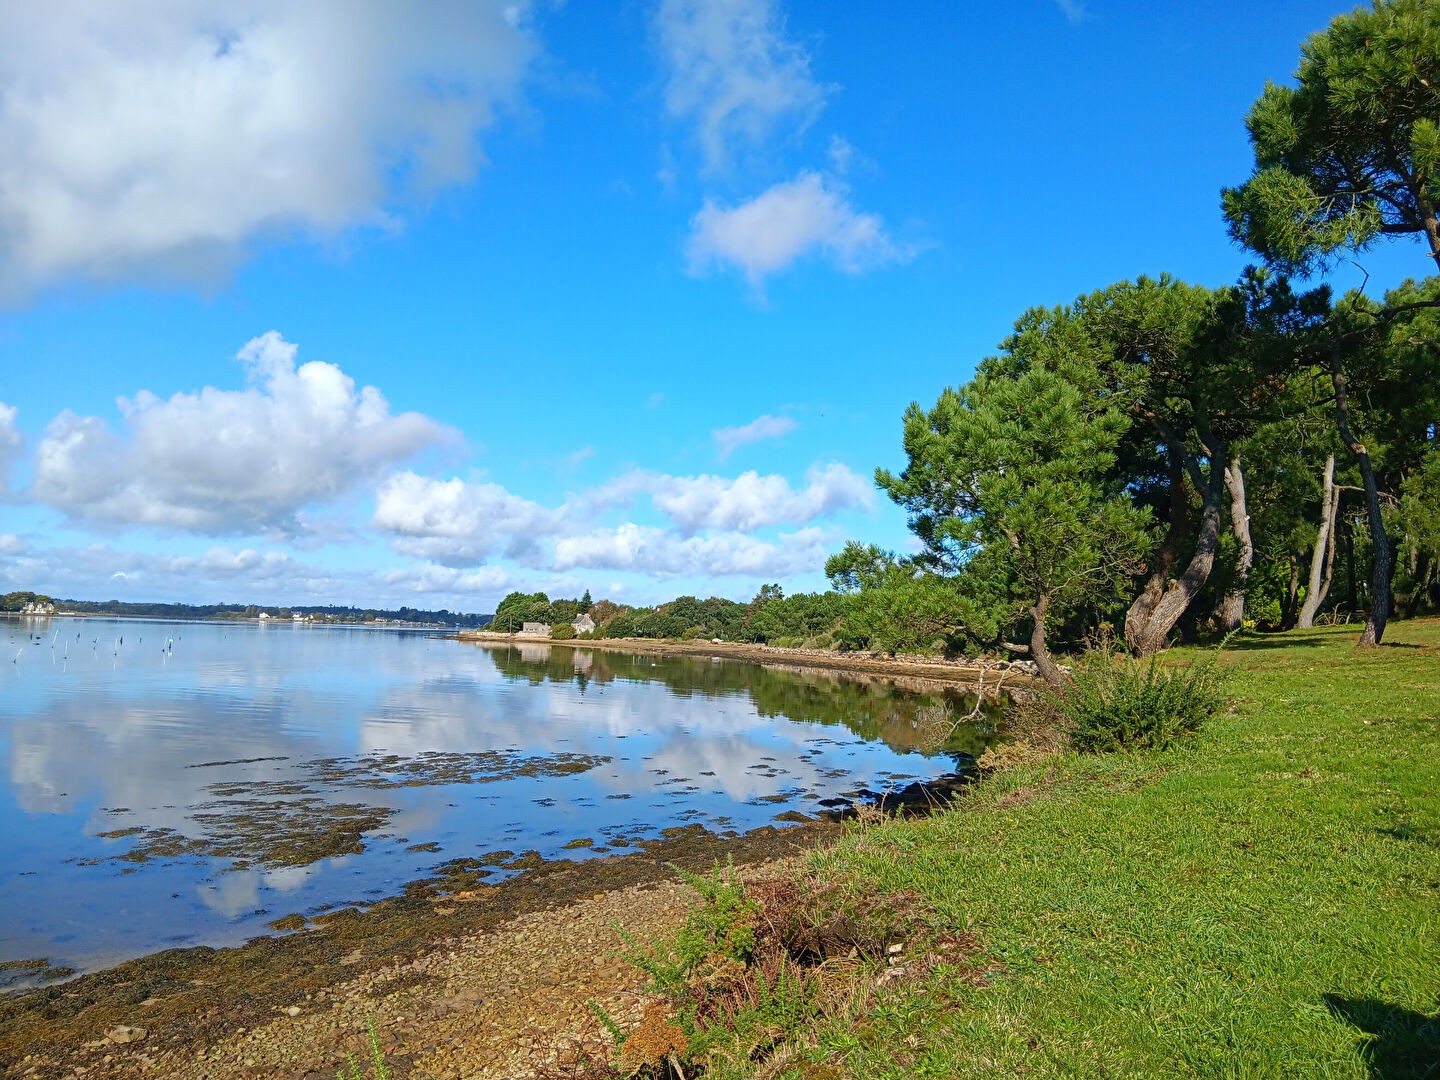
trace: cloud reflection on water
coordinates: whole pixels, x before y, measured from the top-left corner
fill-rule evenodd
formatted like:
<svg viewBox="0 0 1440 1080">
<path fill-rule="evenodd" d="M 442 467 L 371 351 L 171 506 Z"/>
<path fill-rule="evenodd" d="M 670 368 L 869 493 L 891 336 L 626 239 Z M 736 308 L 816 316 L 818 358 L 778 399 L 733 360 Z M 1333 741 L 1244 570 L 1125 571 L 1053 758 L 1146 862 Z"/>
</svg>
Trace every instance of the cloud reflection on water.
<svg viewBox="0 0 1440 1080">
<path fill-rule="evenodd" d="M 627 656 L 529 643 L 490 650 L 417 635 L 335 628 L 54 619 L 50 636 L 83 646 L 61 664 L 39 646 L 31 662 L 1 673 L 0 745 L 7 759 L 7 797 L 0 801 L 0 863 L 16 870 L 0 882 L 0 901 L 16 914 L 12 931 L 0 930 L 0 950 L 55 951 L 60 926 L 95 924 L 93 943 L 82 932 L 62 947 L 67 959 L 141 953 L 177 939 L 219 942 L 262 930 L 262 908 L 308 909 L 398 887 L 444 858 L 507 847 L 556 855 L 576 836 L 648 832 L 692 820 L 730 819 L 738 829 L 764 824 L 786 806 L 759 801 L 768 796 L 811 794 L 835 795 L 898 773 L 937 774 L 953 768 L 953 757 L 913 754 L 922 710 L 969 708 L 962 699 L 920 698 L 874 682 L 787 672 L 707 658 Z M 363 855 L 327 855 L 305 866 L 231 865 L 225 860 L 189 857 L 141 865 L 73 863 L 124 854 L 135 839 L 97 836 L 130 826 L 201 838 L 249 799 L 292 799 L 265 784 L 297 781 L 316 799 L 381 810 L 389 824 L 366 835 Z M 414 774 L 377 774 L 382 786 L 356 779 L 316 786 L 312 761 L 382 752 L 410 762 L 433 754 L 466 755 L 511 749 L 535 761 L 567 754 L 610 758 L 578 773 L 539 775 L 485 772 L 482 783 L 432 782 L 400 787 Z M 116 903 L 137 911 L 129 928 L 103 925 Z M 440 855 L 406 849 L 440 842 Z M 950 747 L 978 749 L 977 737 Z"/>
</svg>

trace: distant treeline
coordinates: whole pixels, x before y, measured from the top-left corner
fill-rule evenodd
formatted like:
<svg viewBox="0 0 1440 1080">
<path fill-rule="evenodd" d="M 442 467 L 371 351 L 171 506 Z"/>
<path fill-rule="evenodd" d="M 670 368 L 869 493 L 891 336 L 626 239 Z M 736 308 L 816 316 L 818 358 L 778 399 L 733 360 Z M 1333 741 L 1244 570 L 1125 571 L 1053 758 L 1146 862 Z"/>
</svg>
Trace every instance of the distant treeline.
<svg viewBox="0 0 1440 1080">
<path fill-rule="evenodd" d="M 403 623 L 430 624 L 468 628 L 483 627 L 491 621 L 491 615 L 452 612 L 447 609 L 427 610 L 404 607 L 397 609 L 379 609 L 333 606 L 303 606 L 294 608 L 275 606 L 229 604 L 197 605 L 186 604 L 59 599 L 54 601 L 61 610 L 80 613 L 175 619 L 241 620 L 256 619 L 263 613 L 275 619 L 291 619 L 294 612 L 301 612 L 312 621 L 339 623 L 365 623 L 380 620 Z M 28 602 L 37 599 L 36 593 L 10 593 L 0 598 L 0 610 L 18 611 Z"/>
<path fill-rule="evenodd" d="M 498 606 L 490 628 L 504 632 L 518 632 L 526 622 L 550 624 L 552 638 L 612 638 L 719 639 L 727 641 L 766 643 L 794 647 L 866 647 L 872 644 L 869 635 L 857 632 L 854 598 L 835 592 L 786 595 L 778 584 L 766 584 L 749 603 L 714 597 L 703 599 L 685 595 L 654 607 L 631 607 L 606 600 L 592 601 L 588 590 L 581 599 L 551 599 L 544 593 L 511 592 Z M 596 625 L 595 630 L 576 634 L 572 625 L 580 615 L 588 615 Z"/>
</svg>

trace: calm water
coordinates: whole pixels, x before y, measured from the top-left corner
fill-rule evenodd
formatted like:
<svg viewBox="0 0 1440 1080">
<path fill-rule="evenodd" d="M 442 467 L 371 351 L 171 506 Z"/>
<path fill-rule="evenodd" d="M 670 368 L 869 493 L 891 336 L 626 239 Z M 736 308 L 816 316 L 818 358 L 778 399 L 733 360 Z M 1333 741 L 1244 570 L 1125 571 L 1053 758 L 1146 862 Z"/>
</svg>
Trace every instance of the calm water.
<svg viewBox="0 0 1440 1080">
<path fill-rule="evenodd" d="M 448 860 L 506 850 L 577 859 L 622 849 L 670 827 L 697 823 L 720 832 L 747 830 L 864 790 L 883 791 L 955 770 L 984 747 L 989 724 L 950 726 L 972 703 L 956 693 L 907 693 L 884 683 L 703 658 L 627 656 L 533 644 L 486 648 L 418 633 L 337 627 L 38 618 L 0 621 L 0 751 L 6 766 L 0 802 L 0 962 L 42 957 L 83 971 L 169 946 L 234 944 L 262 932 L 273 918 L 391 895 Z"/>
</svg>

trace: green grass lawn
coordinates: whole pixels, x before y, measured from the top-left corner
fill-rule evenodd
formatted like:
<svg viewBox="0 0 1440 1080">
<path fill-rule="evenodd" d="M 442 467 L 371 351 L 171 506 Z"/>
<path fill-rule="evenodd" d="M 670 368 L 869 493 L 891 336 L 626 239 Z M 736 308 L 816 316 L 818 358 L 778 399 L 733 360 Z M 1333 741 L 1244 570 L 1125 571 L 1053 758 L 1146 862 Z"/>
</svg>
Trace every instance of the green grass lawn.
<svg viewBox="0 0 1440 1080">
<path fill-rule="evenodd" d="M 1224 658 L 1235 708 L 1177 749 L 1096 757 L 1067 756 L 992 777 L 949 813 L 921 821 L 894 821 L 857 829 L 820 859 L 825 870 L 882 890 L 912 889 L 922 894 L 946 923 L 978 934 L 994 967 L 978 987 L 941 973 L 929 985 L 876 1011 L 864 1024 L 823 1034 L 827 1058 L 857 1077 L 1006 1075 L 1127 1076 L 1440 1077 L 1440 621 L 1393 623 L 1386 647 L 1357 651 L 1355 627 L 1242 639 Z"/>
</svg>

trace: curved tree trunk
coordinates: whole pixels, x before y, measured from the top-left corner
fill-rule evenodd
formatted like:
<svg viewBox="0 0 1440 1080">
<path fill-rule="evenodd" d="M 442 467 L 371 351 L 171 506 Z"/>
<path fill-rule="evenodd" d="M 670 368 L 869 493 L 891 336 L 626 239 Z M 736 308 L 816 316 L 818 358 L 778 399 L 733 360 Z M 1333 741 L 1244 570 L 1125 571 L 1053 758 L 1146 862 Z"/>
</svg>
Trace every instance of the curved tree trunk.
<svg viewBox="0 0 1440 1080">
<path fill-rule="evenodd" d="M 1394 566 L 1394 553 L 1384 526 L 1377 479 L 1366 446 L 1352 435 L 1349 423 L 1347 385 L 1341 362 L 1340 345 L 1338 340 L 1331 351 L 1331 371 L 1334 390 L 1337 425 L 1342 439 L 1355 455 L 1361 471 L 1366 499 L 1368 521 L 1372 544 L 1371 605 L 1358 646 L 1371 646 L 1381 644 L 1390 612 L 1390 587 Z"/>
<path fill-rule="evenodd" d="M 1140 656 L 1153 654 L 1164 647 L 1171 631 L 1207 581 L 1212 570 L 1221 534 L 1221 494 L 1224 488 L 1223 454 L 1211 454 L 1209 477 L 1204 484 L 1201 522 L 1193 554 L 1183 573 L 1167 584 L 1160 598 L 1135 625 L 1131 624 L 1132 615 L 1127 613 L 1126 639 L 1132 650 Z"/>
<path fill-rule="evenodd" d="M 1335 525 L 1338 496 L 1334 483 L 1335 458 L 1332 453 L 1327 458 L 1323 476 L 1320 525 L 1312 555 L 1306 594 L 1296 625 L 1302 629 L 1311 628 L 1329 587 L 1329 570 L 1333 562 Z"/>
<path fill-rule="evenodd" d="M 1238 454 L 1224 470 L 1224 483 L 1231 497 L 1231 529 L 1237 541 L 1237 553 L 1234 580 L 1216 608 L 1216 622 L 1221 632 L 1230 633 L 1240 629 L 1243 621 L 1248 579 L 1253 563 L 1254 550 L 1251 535 L 1242 467 Z"/>
<path fill-rule="evenodd" d="M 1170 474 L 1170 499 L 1169 522 L 1165 539 L 1149 566 L 1141 591 L 1127 611 L 1124 630 L 1127 645 L 1134 653 L 1140 650 L 1134 637 L 1148 622 L 1155 607 L 1163 596 L 1171 571 L 1179 557 L 1180 547 L 1188 526 L 1189 506 L 1184 467 L 1177 459 L 1177 450 L 1171 446 L 1167 455 Z"/>
<path fill-rule="evenodd" d="M 1052 687 L 1059 689 L 1067 685 L 1067 680 L 1052 659 L 1045 642 L 1045 623 L 1049 600 L 1049 596 L 1042 596 L 1030 610 L 1033 623 L 1029 653 L 1041 677 Z"/>
</svg>

